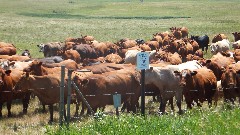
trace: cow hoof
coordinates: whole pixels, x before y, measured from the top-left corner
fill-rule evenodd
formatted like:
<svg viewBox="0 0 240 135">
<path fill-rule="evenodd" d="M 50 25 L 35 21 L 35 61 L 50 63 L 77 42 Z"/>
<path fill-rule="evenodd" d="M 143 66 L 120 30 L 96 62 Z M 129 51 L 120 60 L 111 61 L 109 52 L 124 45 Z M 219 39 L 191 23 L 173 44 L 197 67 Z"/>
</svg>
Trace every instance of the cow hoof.
<svg viewBox="0 0 240 135">
<path fill-rule="evenodd" d="M 51 125 L 52 125 L 53 121 L 48 121 L 48 124 Z"/>
<path fill-rule="evenodd" d="M 180 115 L 184 114 L 184 110 L 182 110 L 177 113 Z"/>
<path fill-rule="evenodd" d="M 12 114 L 8 114 L 8 117 L 12 117 Z"/>
<path fill-rule="evenodd" d="M 28 113 L 27 112 L 26 110 L 23 110 L 23 113 L 24 115 Z"/>
</svg>

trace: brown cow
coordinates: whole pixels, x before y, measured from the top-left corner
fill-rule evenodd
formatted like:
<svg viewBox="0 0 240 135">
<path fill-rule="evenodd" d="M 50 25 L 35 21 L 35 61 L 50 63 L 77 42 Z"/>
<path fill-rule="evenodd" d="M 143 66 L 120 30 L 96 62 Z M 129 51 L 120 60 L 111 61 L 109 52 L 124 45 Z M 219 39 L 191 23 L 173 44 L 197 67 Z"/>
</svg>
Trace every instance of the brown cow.
<svg viewBox="0 0 240 135">
<path fill-rule="evenodd" d="M 82 67 L 81 69 L 87 69 L 91 71 L 95 74 L 101 74 L 103 73 L 112 71 L 117 70 L 128 68 L 133 68 L 136 66 L 129 64 L 123 64 L 107 63 L 100 63 L 102 64 L 97 64 L 95 65 Z"/>
<path fill-rule="evenodd" d="M 137 46 L 137 42 L 136 41 L 131 39 L 125 38 L 126 39 L 121 39 L 115 44 L 121 48 L 126 49 L 131 48 Z"/>
<path fill-rule="evenodd" d="M 118 64 L 123 63 L 123 59 L 117 54 L 110 54 L 105 57 L 105 62 L 110 63 L 114 63 Z"/>
<path fill-rule="evenodd" d="M 144 44 L 149 46 L 151 49 L 152 50 L 158 50 L 160 48 L 159 43 L 158 41 L 146 41 Z"/>
<path fill-rule="evenodd" d="M 177 65 L 182 63 L 182 59 L 180 55 L 179 54 L 175 52 L 174 54 L 167 52 L 162 51 L 162 52 L 157 54 L 156 57 L 159 58 L 159 59 L 164 61 L 167 62 L 171 63 L 173 65 Z"/>
<path fill-rule="evenodd" d="M 16 48 L 12 47 L 1 47 L 0 50 L 0 55 L 15 55 L 16 53 Z"/>
<path fill-rule="evenodd" d="M 188 36 L 189 32 L 187 27 L 181 27 L 181 29 L 180 29 L 182 34 L 182 38 L 188 38 Z"/>
<path fill-rule="evenodd" d="M 140 96 L 140 90 L 139 73 L 134 71 L 135 70 L 119 70 L 117 71 L 108 72 L 101 74 L 94 74 L 90 76 L 83 79 L 80 79 L 76 77 L 74 80 L 75 82 L 81 90 L 83 94 L 94 111 L 95 112 L 96 112 L 98 108 L 104 107 L 107 105 L 113 105 L 113 101 L 112 96 L 108 96 L 109 94 L 111 95 L 116 93 L 121 94 L 121 102 L 123 103 L 127 103 L 127 105 L 131 105 L 127 109 L 130 110 L 134 112 L 136 112 L 136 107 L 138 103 L 138 99 Z M 90 95 L 94 95 L 95 96 L 90 96 Z"/>
<path fill-rule="evenodd" d="M 0 55 L 1 60 L 2 59 L 6 59 L 10 61 L 25 61 L 30 60 L 30 57 L 28 56 L 14 55 L 8 56 L 10 55 Z"/>
<path fill-rule="evenodd" d="M 94 37 L 92 36 L 86 36 L 88 35 L 82 36 L 81 34 L 81 38 L 72 38 L 70 37 L 65 39 L 65 43 L 70 42 L 74 42 L 76 44 L 91 44 L 91 43 L 94 39 Z"/>
<path fill-rule="evenodd" d="M 10 117 L 12 116 L 11 111 L 11 104 L 13 100 L 18 99 L 22 99 L 23 107 L 23 114 L 26 114 L 27 112 L 28 105 L 30 97 L 30 92 L 26 90 L 26 91 L 21 90 L 17 89 L 14 89 L 15 84 L 16 84 L 19 79 L 19 74 L 23 73 L 19 70 L 14 70 L 13 73 L 12 70 L 6 70 L 0 69 L 0 75 L 1 73 L 0 80 L 0 117 L 2 117 L 2 106 L 4 102 L 7 102 L 8 117 Z M 11 75 L 11 71 L 12 73 Z"/>
<path fill-rule="evenodd" d="M 224 96 L 224 100 L 225 102 L 229 102 L 229 101 L 233 103 L 234 105 L 234 100 L 238 97 L 240 96 L 240 79 L 239 75 L 240 67 L 240 63 L 238 63 L 229 65 L 225 68 L 223 67 L 222 69 L 223 73 L 221 77 L 221 83 L 223 90 Z M 240 103 L 240 100 L 239 101 Z"/>
<path fill-rule="evenodd" d="M 192 54 L 193 52 L 193 48 L 191 44 L 190 43 L 184 44 L 186 43 L 179 43 L 178 41 L 180 48 L 179 46 L 178 52 L 179 54 L 182 58 L 182 62 L 186 62 L 186 58 L 188 54 Z"/>
<path fill-rule="evenodd" d="M 60 99 L 60 79 L 57 77 L 53 75 L 35 76 L 27 74 L 22 76 L 17 85 L 20 89 L 31 89 L 32 91 L 39 99 L 44 105 L 49 105 L 50 117 L 50 118 L 49 122 L 53 122 L 53 104 L 58 103 L 59 103 Z M 64 100 L 66 103 L 67 99 L 67 92 L 68 94 L 67 87 L 65 87 L 64 88 Z M 67 85 L 67 82 L 65 82 L 65 86 Z"/>
<path fill-rule="evenodd" d="M 15 55 L 16 53 L 16 47 L 12 44 L 10 43 L 0 42 L 0 55 Z"/>
<path fill-rule="evenodd" d="M 22 71 L 26 72 L 30 72 L 32 74 L 37 76 L 52 75 L 58 78 L 62 77 L 61 76 L 61 67 L 55 67 L 51 68 L 45 67 L 42 65 L 43 63 L 36 60 L 34 60 L 30 65 L 29 63 L 29 67 L 26 68 Z M 82 73 L 76 72 L 74 71 L 72 74 L 72 80 L 77 74 L 77 76 L 81 76 L 83 77 L 88 75 L 90 74 L 85 74 L 83 71 Z M 79 106 L 79 104 L 76 104 L 76 114 L 77 114 Z M 65 78 L 69 77 L 67 75 L 67 73 L 68 73 L 66 69 L 65 72 Z M 45 111 L 45 107 L 43 103 L 43 112 Z"/>
<path fill-rule="evenodd" d="M 218 81 L 221 80 L 222 72 L 221 68 L 224 67 L 226 68 L 229 65 L 235 62 L 235 60 L 229 57 L 226 57 L 221 54 L 222 53 L 216 53 L 218 54 L 214 55 L 213 56 L 211 59 L 203 60 L 202 65 L 207 67 L 208 68 L 212 70 L 217 78 Z"/>
<path fill-rule="evenodd" d="M 224 34 L 218 34 L 214 36 L 212 40 L 212 43 L 217 43 L 215 42 L 222 41 L 223 39 L 227 39 L 227 36 Z"/>
<path fill-rule="evenodd" d="M 26 72 L 30 72 L 35 75 L 40 76 L 51 74 L 59 74 L 60 76 L 61 67 L 48 68 L 41 65 L 44 63 L 37 61 L 39 60 L 33 60 L 32 63 L 30 63 L 28 67 L 27 67 L 22 71 Z"/>
<path fill-rule="evenodd" d="M 176 74 L 180 76 L 180 84 L 179 84 L 183 89 L 183 94 L 184 94 L 187 105 L 187 107 L 191 109 L 193 101 L 195 101 L 199 107 L 200 106 L 202 105 L 200 103 L 202 103 L 207 99 L 209 105 L 211 106 L 212 104 L 212 99 L 216 90 L 217 84 L 217 80 L 214 74 L 210 69 L 205 68 L 202 68 L 191 71 L 187 69 L 182 70 L 181 73 L 179 71 L 175 71 L 175 75 Z M 201 102 L 199 103 L 198 101 L 199 101 Z"/>
<path fill-rule="evenodd" d="M 62 58 L 65 60 L 69 59 L 73 60 L 77 63 L 79 64 L 81 61 L 81 57 L 79 53 L 75 50 L 67 50 L 62 54 Z"/>
</svg>

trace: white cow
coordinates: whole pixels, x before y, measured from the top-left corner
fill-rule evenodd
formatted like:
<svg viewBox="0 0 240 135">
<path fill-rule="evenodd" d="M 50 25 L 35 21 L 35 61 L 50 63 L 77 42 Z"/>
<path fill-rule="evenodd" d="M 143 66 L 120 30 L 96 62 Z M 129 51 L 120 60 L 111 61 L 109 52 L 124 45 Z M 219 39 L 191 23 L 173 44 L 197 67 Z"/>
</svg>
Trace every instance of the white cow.
<svg viewBox="0 0 240 135">
<path fill-rule="evenodd" d="M 164 67 L 150 67 L 150 69 L 147 69 L 145 73 L 145 84 L 153 84 L 159 88 L 161 97 L 162 98 L 160 106 L 160 112 L 164 113 L 167 100 L 168 100 L 174 97 L 174 95 L 177 101 L 177 105 L 180 113 L 182 113 L 181 103 L 182 97 L 182 89 L 179 85 L 179 82 L 180 80 L 178 76 L 175 76 L 174 71 L 180 71 L 184 69 L 188 69 L 192 70 L 197 69 L 202 67 L 202 65 L 197 61 L 188 61 L 188 62 L 177 65 L 168 65 Z"/>
<path fill-rule="evenodd" d="M 131 64 L 136 65 L 137 61 L 137 53 L 142 52 L 138 50 L 128 50 L 125 54 L 125 60 L 124 64 Z M 146 51 L 149 52 L 149 63 L 152 59 L 153 60 L 157 59 L 155 56 L 157 52 L 155 51 L 157 50 L 152 50 L 154 51 Z"/>
<path fill-rule="evenodd" d="M 228 39 L 224 39 L 221 41 L 219 41 L 215 43 L 213 43 L 210 45 L 211 53 L 213 54 L 217 54 L 219 52 L 228 52 L 226 51 L 230 50 L 230 43 Z"/>
</svg>

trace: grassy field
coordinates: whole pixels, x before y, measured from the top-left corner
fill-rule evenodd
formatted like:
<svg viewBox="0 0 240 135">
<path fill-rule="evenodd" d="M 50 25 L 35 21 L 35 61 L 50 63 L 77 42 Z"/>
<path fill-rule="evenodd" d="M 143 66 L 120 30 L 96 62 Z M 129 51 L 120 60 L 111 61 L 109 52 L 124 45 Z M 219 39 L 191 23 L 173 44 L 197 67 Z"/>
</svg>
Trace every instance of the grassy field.
<svg viewBox="0 0 240 135">
<path fill-rule="evenodd" d="M 33 57 L 43 57 L 43 54 L 38 52 L 37 44 L 56 41 L 63 41 L 68 37 L 79 37 L 82 35 L 93 35 L 97 41 L 110 41 L 114 42 L 122 38 L 130 38 L 134 39 L 141 38 L 145 40 L 151 39 L 153 34 L 158 32 L 169 31 L 169 27 L 180 27 L 184 26 L 189 28 L 190 35 L 201 35 L 208 34 L 211 40 L 215 34 L 222 33 L 227 35 L 230 41 L 234 41 L 231 33 L 240 30 L 240 22 L 239 11 L 240 7 L 239 0 L 200 0 L 144 0 L 144 3 L 137 0 L 0 0 L 0 41 L 9 42 L 13 43 L 19 48 L 18 53 L 23 49 L 29 49 Z M 227 110 L 222 109 L 222 105 L 214 109 L 204 109 L 200 111 L 190 111 L 183 116 L 179 116 L 174 113 L 173 115 L 162 116 L 150 115 L 145 118 L 125 115 L 118 119 L 111 116 L 104 117 L 102 121 L 96 121 L 92 118 L 73 118 L 68 134 L 148 134 L 239 134 L 239 109 Z M 6 105 L 3 109 L 3 117 L 0 121 L 0 134 L 66 134 L 65 131 L 58 131 L 58 117 L 57 106 L 54 116 L 54 124 L 48 126 L 47 121 L 48 123 L 49 113 L 41 113 L 41 107 L 36 99 L 30 101 L 31 102 L 28 114 L 24 116 L 20 113 L 22 109 L 21 105 L 16 102 L 13 107 L 13 118 L 6 118 Z M 210 53 L 204 55 L 210 58 Z M 110 112 L 115 111 L 110 108 Z M 141 130 L 139 127 L 145 127 Z"/>
</svg>

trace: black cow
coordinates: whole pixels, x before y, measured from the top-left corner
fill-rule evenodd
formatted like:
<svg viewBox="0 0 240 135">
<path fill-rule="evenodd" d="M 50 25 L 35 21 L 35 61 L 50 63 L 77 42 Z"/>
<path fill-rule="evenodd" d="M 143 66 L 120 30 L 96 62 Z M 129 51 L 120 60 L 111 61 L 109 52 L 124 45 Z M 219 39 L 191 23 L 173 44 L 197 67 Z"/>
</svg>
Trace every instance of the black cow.
<svg viewBox="0 0 240 135">
<path fill-rule="evenodd" d="M 202 49 L 203 52 L 205 47 L 207 49 L 205 49 L 207 53 L 209 41 L 209 37 L 207 35 L 201 36 L 192 36 L 191 34 L 191 39 L 196 41 L 199 45 L 199 48 L 203 48 Z"/>
</svg>

